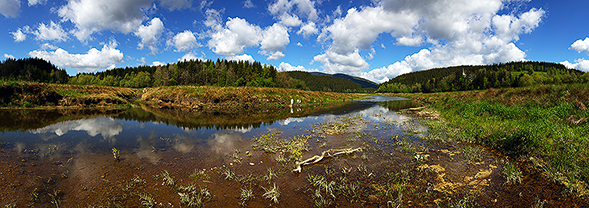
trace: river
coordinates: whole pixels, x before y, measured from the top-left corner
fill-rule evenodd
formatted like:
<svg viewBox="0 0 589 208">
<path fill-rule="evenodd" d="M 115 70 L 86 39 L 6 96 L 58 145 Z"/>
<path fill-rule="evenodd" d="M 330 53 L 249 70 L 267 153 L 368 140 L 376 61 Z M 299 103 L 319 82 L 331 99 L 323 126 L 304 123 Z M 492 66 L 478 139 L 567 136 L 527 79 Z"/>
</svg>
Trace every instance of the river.
<svg viewBox="0 0 589 208">
<path fill-rule="evenodd" d="M 408 99 L 371 96 L 366 99 L 337 104 L 327 107 L 304 109 L 298 108 L 248 115 L 215 113 L 203 114 L 196 112 L 155 109 L 149 107 L 120 109 L 1 110 L 0 157 L 0 205 L 16 207 L 209 207 L 362 207 L 429 207 L 466 205 L 463 207 L 521 205 L 527 207 L 535 205 L 560 206 L 586 206 L 585 202 L 562 193 L 563 188 L 543 178 L 539 172 L 511 162 L 516 167 L 521 166 L 520 181 L 507 181 L 506 167 L 510 159 L 482 147 L 427 140 L 427 127 L 423 121 L 402 110 L 417 106 Z M 324 158 L 301 165 L 301 172 L 294 172 L 298 162 L 314 157 L 318 158 L 323 153 Z"/>
</svg>

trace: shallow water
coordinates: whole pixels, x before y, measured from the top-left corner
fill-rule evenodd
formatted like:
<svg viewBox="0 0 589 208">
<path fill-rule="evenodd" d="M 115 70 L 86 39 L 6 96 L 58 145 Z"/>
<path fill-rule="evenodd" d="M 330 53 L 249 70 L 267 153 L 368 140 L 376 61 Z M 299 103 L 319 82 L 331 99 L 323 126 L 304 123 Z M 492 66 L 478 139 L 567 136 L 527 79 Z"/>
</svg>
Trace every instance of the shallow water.
<svg viewBox="0 0 589 208">
<path fill-rule="evenodd" d="M 355 207 L 420 206 L 431 207 L 464 204 L 475 206 L 530 206 L 542 201 L 548 206 L 586 206 L 585 202 L 562 194 L 563 188 L 545 179 L 532 169 L 524 169 L 522 184 L 507 184 L 502 170 L 506 158 L 480 147 L 427 141 L 423 139 L 428 130 L 418 120 L 397 111 L 416 106 L 410 101 L 398 98 L 372 97 L 368 99 L 325 107 L 285 109 L 277 112 L 267 112 L 254 115 L 214 114 L 202 114 L 194 112 L 152 109 L 147 107 L 117 110 L 26 110 L 0 111 L 1 120 L 0 179 L 0 205 L 47 207 L 200 207 L 276 206 L 281 207 Z M 303 166 L 301 173 L 292 173 L 296 161 L 305 160 L 330 149 L 349 149 L 362 148 L 361 152 L 325 159 L 315 164 Z M 476 160 L 470 159 L 463 153 L 466 149 L 479 151 Z M 272 187 L 277 187 L 279 195 L 272 199 Z M 252 197 L 247 197 L 246 191 L 251 191 Z"/>
</svg>

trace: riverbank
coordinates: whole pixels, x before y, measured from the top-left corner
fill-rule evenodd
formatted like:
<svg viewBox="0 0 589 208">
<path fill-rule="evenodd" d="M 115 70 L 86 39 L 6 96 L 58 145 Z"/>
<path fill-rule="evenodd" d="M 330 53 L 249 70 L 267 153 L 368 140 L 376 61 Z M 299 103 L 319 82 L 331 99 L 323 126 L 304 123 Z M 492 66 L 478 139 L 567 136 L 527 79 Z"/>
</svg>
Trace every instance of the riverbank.
<svg viewBox="0 0 589 208">
<path fill-rule="evenodd" d="M 545 176 L 566 186 L 569 193 L 584 196 L 588 195 L 589 171 L 589 125 L 587 121 L 589 114 L 586 106 L 589 105 L 589 85 L 541 85 L 536 87 L 495 89 L 476 91 L 422 94 L 386 94 L 390 96 L 399 96 L 417 100 L 428 106 L 425 111 L 436 112 L 440 114 L 440 121 L 426 121 L 429 128 L 428 139 L 433 140 L 451 141 L 481 144 L 496 150 L 518 161 L 522 165 L 532 167 L 544 173 Z"/>
<path fill-rule="evenodd" d="M 146 88 L 143 93 L 141 100 L 156 108 L 189 110 L 195 111 L 233 113 L 234 114 L 249 112 L 256 112 L 273 110 L 283 108 L 287 108 L 323 105 L 332 102 L 350 100 L 360 98 L 361 94 L 337 93 L 312 91 L 278 88 L 242 87 L 222 87 L 200 86 L 166 86 L 168 87 Z"/>
<path fill-rule="evenodd" d="M 319 92 L 277 88 L 239 87 L 184 86 L 174 86 L 151 88 L 128 88 L 97 86 L 37 83 L 31 82 L 0 81 L 0 108 L 74 108 L 97 107 L 126 107 L 148 105 L 155 108 L 172 109 L 180 109 L 192 111 L 237 113 L 243 113 L 292 107 L 318 105 L 322 105 L 328 102 L 350 100 L 361 96 L 357 94 Z"/>
</svg>

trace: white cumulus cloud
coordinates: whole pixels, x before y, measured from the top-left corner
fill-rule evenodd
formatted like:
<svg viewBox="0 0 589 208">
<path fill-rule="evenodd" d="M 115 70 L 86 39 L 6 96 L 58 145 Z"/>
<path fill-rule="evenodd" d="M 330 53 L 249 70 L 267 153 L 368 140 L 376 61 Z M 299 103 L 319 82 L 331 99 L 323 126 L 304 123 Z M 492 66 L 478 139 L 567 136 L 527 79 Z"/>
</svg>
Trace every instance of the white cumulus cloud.
<svg viewBox="0 0 589 208">
<path fill-rule="evenodd" d="M 4 58 L 7 58 L 14 59 L 16 58 L 12 55 L 8 54 L 4 54 Z"/>
<path fill-rule="evenodd" d="M 232 56 L 244 53 L 244 48 L 249 47 L 258 46 L 261 39 L 262 29 L 258 26 L 252 25 L 245 20 L 238 17 L 234 18 L 229 18 L 224 27 L 214 24 L 210 25 L 214 30 L 210 36 L 210 39 L 208 43 L 209 48 L 215 53 L 227 56 Z"/>
<path fill-rule="evenodd" d="M 45 25 L 44 23 L 40 23 L 36 31 L 32 32 L 36 37 L 37 40 L 45 40 L 43 41 L 49 40 L 64 41 L 67 39 L 67 35 L 68 35 L 66 31 L 62 29 L 61 25 L 57 24 L 52 21 L 51 21 L 49 25 Z"/>
<path fill-rule="evenodd" d="M 0 14 L 4 15 L 6 17 L 16 17 L 19 15 L 20 7 L 20 1 L 18 0 L 0 0 Z"/>
<path fill-rule="evenodd" d="M 284 26 L 278 23 L 276 23 L 271 26 L 265 29 L 262 33 L 262 38 L 260 47 L 261 51 L 260 53 L 264 55 L 269 55 L 268 60 L 277 60 L 285 56 L 281 51 L 286 50 L 286 46 L 290 43 L 288 29 Z"/>
<path fill-rule="evenodd" d="M 301 25 L 302 23 L 298 16 L 286 13 L 285 13 L 280 17 L 280 21 L 283 25 L 291 27 L 296 27 Z"/>
<path fill-rule="evenodd" d="M 57 47 L 48 43 L 45 43 L 40 46 L 42 48 L 40 49 L 47 50 L 55 50 L 59 47 Z"/>
<path fill-rule="evenodd" d="M 349 10 L 345 16 L 334 20 L 332 24 L 324 28 L 317 39 L 330 45 L 323 54 L 316 56 L 314 60 L 324 64 L 323 68 L 329 71 L 338 72 L 349 72 L 376 81 L 382 82 L 404 73 L 436 67 L 467 64 L 484 64 L 522 60 L 527 55 L 515 45 L 520 35 L 532 32 L 540 23 L 545 14 L 545 10 L 534 8 L 524 12 L 516 11 L 501 15 L 497 13 L 509 3 L 501 0 L 481 0 L 477 1 L 463 0 L 449 0 L 445 1 L 427 0 L 422 1 L 402 0 L 383 0 L 375 6 L 366 6 L 359 9 L 353 8 Z M 383 34 L 389 34 L 396 39 L 396 45 L 415 46 L 428 45 L 428 49 L 409 55 L 402 60 L 385 67 L 378 68 L 368 72 L 362 72 L 367 68 L 363 63 L 364 58 L 358 55 L 358 50 L 364 50 L 373 51 L 375 41 Z"/>
<path fill-rule="evenodd" d="M 158 18 L 156 17 L 151 20 L 147 26 L 141 25 L 134 34 L 142 39 L 138 46 L 139 49 L 144 49 L 142 48 L 147 47 L 153 52 L 151 53 L 156 54 L 158 51 L 158 40 L 164 30 L 164 26 L 162 21 Z"/>
<path fill-rule="evenodd" d="M 250 0 L 245 0 L 244 3 L 244 8 L 254 8 L 256 7 L 254 3 Z"/>
<path fill-rule="evenodd" d="M 268 10 L 278 19 L 282 18 L 284 14 L 296 14 L 299 16 L 303 16 L 310 20 L 316 20 L 318 17 L 318 12 L 315 6 L 315 2 L 310 0 L 276 0 L 276 2 L 268 6 Z"/>
<path fill-rule="evenodd" d="M 309 22 L 304 24 L 303 25 L 299 30 L 297 33 L 298 35 L 302 35 L 301 34 L 306 38 L 310 36 L 311 35 L 317 34 L 319 31 L 317 28 L 315 23 L 313 22 Z"/>
<path fill-rule="evenodd" d="M 151 66 L 162 66 L 166 65 L 166 63 L 158 61 L 153 61 Z"/>
<path fill-rule="evenodd" d="M 63 21 L 70 21 L 75 25 L 76 29 L 73 34 L 81 41 L 91 39 L 91 35 L 96 32 L 104 30 L 118 31 L 127 34 L 133 32 L 141 25 L 143 18 L 143 14 L 140 8 L 148 8 L 152 2 L 152 0 L 127 0 L 123 1 L 119 0 L 103 0 L 99 1 L 93 0 L 69 0 L 67 4 L 59 8 L 57 12 Z"/>
<path fill-rule="evenodd" d="M 227 56 L 226 58 L 227 60 L 238 61 L 250 61 L 248 62 L 253 63 L 255 61 L 253 57 L 251 55 L 245 54 L 241 54 L 243 55 L 239 55 Z"/>
<path fill-rule="evenodd" d="M 347 54 L 340 54 L 329 50 L 322 54 L 315 56 L 313 61 L 322 63 L 324 68 L 325 72 L 330 73 L 336 73 L 340 72 L 347 73 L 355 73 L 363 70 L 368 69 L 369 65 L 359 54 L 359 50 L 357 48 L 355 51 Z"/>
<path fill-rule="evenodd" d="M 205 59 L 201 57 L 197 57 L 194 53 L 190 52 L 186 54 L 185 55 L 178 59 L 178 61 L 184 61 L 199 60 L 203 60 Z"/>
<path fill-rule="evenodd" d="M 575 63 L 571 63 L 567 61 L 561 62 L 561 64 L 565 65 L 567 68 L 576 69 L 586 72 L 589 72 L 589 60 L 587 60 L 582 58 L 580 59 L 575 60 Z"/>
<path fill-rule="evenodd" d="M 26 33 L 31 33 L 30 27 L 28 26 L 24 26 L 23 28 L 19 28 L 18 30 L 14 32 L 10 32 L 10 34 L 12 34 L 15 41 L 16 42 L 21 42 L 25 40 L 26 40 Z M 24 33 L 23 31 L 24 29 Z"/>
<path fill-rule="evenodd" d="M 574 50 L 580 53 L 581 52 L 586 50 L 589 55 L 589 37 L 587 37 L 583 40 L 579 39 L 580 40 L 577 40 L 571 45 L 569 49 L 572 50 Z"/>
<path fill-rule="evenodd" d="M 71 54 L 63 49 L 58 48 L 53 51 L 44 51 L 46 50 L 39 51 L 35 50 L 28 53 L 30 56 L 44 59 L 50 61 L 58 66 L 67 67 L 78 70 L 78 72 L 95 72 L 100 70 L 113 69 L 116 64 L 123 63 L 124 54 L 116 48 L 119 44 L 115 41 L 111 41 L 110 43 L 104 45 L 101 50 L 94 48 L 90 49 L 86 54 Z"/>
<path fill-rule="evenodd" d="M 176 34 L 168 43 L 168 45 L 174 45 L 176 49 L 176 51 L 187 52 L 188 52 L 195 48 L 199 46 L 199 45 L 195 36 L 191 31 L 187 30 L 184 30 L 186 31 Z"/>
<path fill-rule="evenodd" d="M 278 70 L 281 71 L 319 71 L 316 69 L 307 69 L 303 66 L 297 65 L 299 66 L 294 66 L 288 63 L 282 62 L 279 65 Z"/>
<path fill-rule="evenodd" d="M 40 5 L 46 4 L 47 0 L 28 0 L 28 6 L 34 6 L 38 4 L 42 4 Z"/>
</svg>

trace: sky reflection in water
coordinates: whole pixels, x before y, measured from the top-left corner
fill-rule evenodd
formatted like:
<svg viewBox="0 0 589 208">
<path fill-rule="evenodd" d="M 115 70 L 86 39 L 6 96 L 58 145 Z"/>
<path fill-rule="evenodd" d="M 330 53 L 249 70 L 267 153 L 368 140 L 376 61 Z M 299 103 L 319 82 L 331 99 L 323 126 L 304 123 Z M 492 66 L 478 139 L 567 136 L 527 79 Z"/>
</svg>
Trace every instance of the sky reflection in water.
<svg viewBox="0 0 589 208">
<path fill-rule="evenodd" d="M 384 120 L 402 122 L 410 118 L 391 111 L 381 102 L 395 100 L 400 98 L 375 97 L 370 99 L 366 99 L 349 104 L 353 107 L 342 110 L 300 117 L 292 117 L 271 122 L 264 122 L 260 125 L 250 125 L 220 128 L 216 127 L 203 127 L 195 128 L 187 126 L 173 125 L 159 121 L 141 121 L 130 119 L 121 119 L 113 117 L 104 117 L 90 118 L 60 122 L 24 132 L 18 131 L 6 131 L 2 136 L 12 149 L 20 153 L 28 151 L 36 152 L 43 156 L 59 154 L 90 153 L 100 153 L 109 152 L 113 147 L 118 149 L 133 152 L 138 158 L 146 158 L 155 164 L 161 156 L 155 153 L 160 148 L 157 144 L 162 142 L 169 143 L 168 147 L 179 153 L 186 154 L 190 153 L 198 146 L 203 147 L 214 153 L 224 155 L 230 154 L 241 145 L 248 145 L 247 141 L 263 134 L 279 132 L 286 136 L 297 134 L 301 134 L 300 129 L 309 129 L 313 124 L 334 120 L 339 116 L 351 116 L 360 115 L 369 122 L 383 121 Z"/>
</svg>

